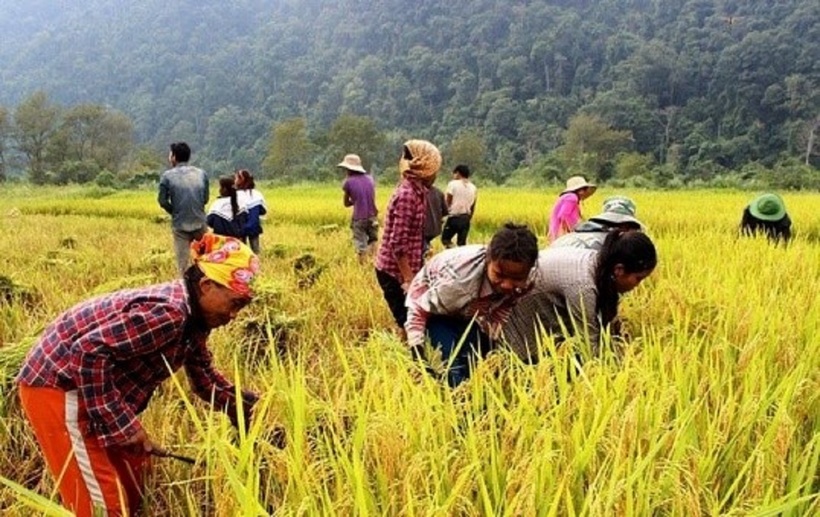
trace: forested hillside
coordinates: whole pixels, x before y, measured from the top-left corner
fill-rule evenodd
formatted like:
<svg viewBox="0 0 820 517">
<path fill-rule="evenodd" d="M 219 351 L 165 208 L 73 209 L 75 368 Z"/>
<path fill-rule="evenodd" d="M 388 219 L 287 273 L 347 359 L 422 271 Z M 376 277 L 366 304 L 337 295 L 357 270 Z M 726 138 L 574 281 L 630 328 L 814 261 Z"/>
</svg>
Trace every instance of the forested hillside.
<svg viewBox="0 0 820 517">
<path fill-rule="evenodd" d="M 361 154 L 377 170 L 393 164 L 396 144 L 410 135 L 428 138 L 444 147 L 475 144 L 484 175 L 500 183 L 513 175 L 554 175 L 567 168 L 606 178 L 639 176 L 667 182 L 672 178 L 709 180 L 732 171 L 748 174 L 789 163 L 817 171 L 819 146 L 811 143 L 820 123 L 820 3 L 816 0 L 602 0 L 598 1 L 432 0 L 401 1 L 235 0 L 231 2 L 199 0 L 120 2 L 97 0 L 78 2 L 0 0 L 0 103 L 10 112 L 38 89 L 59 105 L 98 104 L 120 111 L 132 120 L 137 141 L 162 150 L 173 140 L 191 141 L 200 162 L 218 170 L 244 165 L 271 175 L 320 175 L 340 158 L 349 124 L 338 124 L 341 115 L 354 115 L 353 121 L 375 132 Z M 276 148 L 277 128 L 280 136 L 305 140 L 303 145 Z M 278 156 L 296 148 L 302 156 Z"/>
</svg>

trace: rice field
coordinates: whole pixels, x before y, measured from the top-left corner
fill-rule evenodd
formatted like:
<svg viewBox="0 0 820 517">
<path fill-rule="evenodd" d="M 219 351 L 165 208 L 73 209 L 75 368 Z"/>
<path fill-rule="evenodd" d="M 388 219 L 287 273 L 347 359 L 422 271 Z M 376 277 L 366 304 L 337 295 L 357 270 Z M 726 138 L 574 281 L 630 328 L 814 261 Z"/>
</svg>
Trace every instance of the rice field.
<svg viewBox="0 0 820 517">
<path fill-rule="evenodd" d="M 453 391 L 438 383 L 412 362 L 396 336 L 372 268 L 359 266 L 352 247 L 339 185 L 264 188 L 270 210 L 262 239 L 263 275 L 258 299 L 231 325 L 211 335 L 217 366 L 242 384 L 264 393 L 254 420 L 237 431 L 192 395 L 182 372 L 161 387 L 141 419 L 154 442 L 197 461 L 193 466 L 168 458 L 155 460 L 145 515 L 399 515 L 403 516 L 818 515 L 820 504 L 820 193 L 783 194 L 798 237 L 787 249 L 773 247 L 762 239 L 737 239 L 741 210 L 756 193 L 724 191 L 653 192 L 602 189 L 586 202 L 585 215 L 595 214 L 606 195 L 631 195 L 660 252 L 656 273 L 622 301 L 621 312 L 632 338 L 624 357 L 591 359 L 572 383 L 565 376 L 571 354 L 562 353 L 531 367 L 502 349 L 482 362 L 470 381 Z M 4 244 L 0 283 L 0 509 L 3 516 L 64 515 L 9 382 L 32 339 L 60 312 L 93 294 L 173 279 L 175 272 L 169 223 L 151 191 L 111 192 L 94 188 L 5 186 L 0 193 L 0 238 Z M 470 242 L 484 242 L 507 219 L 530 224 L 545 243 L 547 213 L 555 199 L 553 190 L 481 189 Z M 384 210 L 391 189 L 378 187 L 378 206 Z"/>
</svg>

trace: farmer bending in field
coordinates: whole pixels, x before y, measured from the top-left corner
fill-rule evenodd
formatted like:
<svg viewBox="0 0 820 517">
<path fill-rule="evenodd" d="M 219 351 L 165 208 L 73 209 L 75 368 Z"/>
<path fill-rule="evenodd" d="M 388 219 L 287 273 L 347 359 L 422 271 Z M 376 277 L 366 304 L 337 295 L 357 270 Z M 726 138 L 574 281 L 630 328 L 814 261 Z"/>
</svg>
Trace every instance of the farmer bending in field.
<svg viewBox="0 0 820 517">
<path fill-rule="evenodd" d="M 779 195 L 772 193 L 766 193 L 755 198 L 744 209 L 740 225 L 741 234 L 745 236 L 764 235 L 774 244 L 782 243 L 786 245 L 792 237 L 791 227 L 792 223 L 787 213 L 784 202 Z"/>
<path fill-rule="evenodd" d="M 394 318 L 403 333 L 407 314 L 405 303 L 407 289 L 414 276 L 422 268 L 424 245 L 423 240 L 426 205 L 426 197 L 429 186 L 433 184 L 441 164 L 441 156 L 439 150 L 432 143 L 422 140 L 409 140 L 403 144 L 399 165 L 401 181 L 389 200 L 384 225 L 385 226 L 375 265 L 377 279 Z"/>
<path fill-rule="evenodd" d="M 509 314 L 516 301 L 530 288 L 536 260 L 538 256 L 537 237 L 527 227 L 508 223 L 495 234 L 488 245 L 472 245 L 449 249 L 434 256 L 416 276 L 410 286 L 407 299 L 408 315 L 405 327 L 411 352 L 415 357 L 422 358 L 425 340 L 428 336 L 432 346 L 441 350 L 443 362 L 451 364 L 446 374 L 448 383 L 452 388 L 469 378 L 474 361 L 491 350 L 499 334 L 501 324 Z"/>
<path fill-rule="evenodd" d="M 57 481 L 63 504 L 78 516 L 136 514 L 141 502 L 145 477 L 150 467 L 150 455 L 164 453 L 150 438 L 136 416 L 144 410 L 156 387 L 183 365 L 195 393 L 228 415 L 235 426 L 240 416 L 247 421 L 258 396 L 245 390 L 238 401 L 235 387 L 215 369 L 207 343 L 210 331 L 231 321 L 251 300 L 250 282 L 260 269 L 257 257 L 240 240 L 208 233 L 190 246 L 195 263 L 186 270 L 183 279 L 144 288 L 123 290 L 86 301 L 66 311 L 49 326 L 27 357 L 17 378 L 23 410 L 42 449 L 48 469 Z"/>
<path fill-rule="evenodd" d="M 617 315 L 620 296 L 632 290 L 654 271 L 657 261 L 656 247 L 645 233 L 634 231 L 613 230 L 608 233 L 600 251 L 567 247 L 549 248 L 540 252 L 537 265 L 538 273 L 534 287 L 514 308 L 502 329 L 504 338 L 518 355 L 529 362 L 537 361 L 542 337 L 551 337 L 557 345 L 572 335 L 588 340 L 594 356 L 599 353 L 602 330 L 611 324 Z"/>
<path fill-rule="evenodd" d="M 602 213 L 592 217 L 587 221 L 577 223 L 572 232 L 562 235 L 549 246 L 553 248 L 566 247 L 600 250 L 608 232 L 617 229 L 628 231 L 641 231 L 643 227 L 642 223 L 635 217 L 636 211 L 635 203 L 629 198 L 624 196 L 611 196 L 604 201 Z"/>
</svg>

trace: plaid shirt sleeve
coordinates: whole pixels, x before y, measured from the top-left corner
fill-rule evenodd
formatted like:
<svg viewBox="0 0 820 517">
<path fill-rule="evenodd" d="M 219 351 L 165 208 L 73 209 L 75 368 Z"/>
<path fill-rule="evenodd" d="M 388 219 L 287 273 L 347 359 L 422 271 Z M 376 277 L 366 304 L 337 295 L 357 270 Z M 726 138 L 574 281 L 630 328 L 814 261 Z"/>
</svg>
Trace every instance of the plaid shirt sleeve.
<svg viewBox="0 0 820 517">
<path fill-rule="evenodd" d="M 227 380 L 213 365 L 213 355 L 207 347 L 207 334 L 201 334 L 195 338 L 195 345 L 186 358 L 185 363 L 186 372 L 193 390 L 201 399 L 212 403 L 216 410 L 226 412 L 232 419 L 236 416 L 238 408 L 236 402 L 236 386 Z M 248 390 L 242 390 L 241 394 L 243 406 L 242 410 L 247 413 L 258 400 L 259 396 Z"/>
<path fill-rule="evenodd" d="M 141 426 L 134 412 L 123 400 L 123 396 L 115 386 L 113 370 L 115 361 L 151 353 L 178 337 L 179 323 L 184 317 L 176 306 L 164 304 L 135 305 L 125 312 L 113 314 L 93 314 L 94 318 L 103 320 L 95 330 L 84 335 L 73 344 L 77 352 L 71 355 L 69 369 L 75 372 L 75 380 L 77 388 L 99 438 L 105 447 L 125 442 L 140 430 Z"/>
<path fill-rule="evenodd" d="M 424 209 L 419 209 L 419 200 L 410 188 L 403 188 L 398 191 L 393 203 L 391 216 L 393 223 L 393 231 L 389 238 L 388 244 L 393 251 L 395 257 L 408 255 L 411 251 L 410 247 L 411 243 L 418 239 L 414 237 L 416 233 L 420 233 L 423 223 Z M 425 200 L 421 199 L 422 207 Z"/>
</svg>

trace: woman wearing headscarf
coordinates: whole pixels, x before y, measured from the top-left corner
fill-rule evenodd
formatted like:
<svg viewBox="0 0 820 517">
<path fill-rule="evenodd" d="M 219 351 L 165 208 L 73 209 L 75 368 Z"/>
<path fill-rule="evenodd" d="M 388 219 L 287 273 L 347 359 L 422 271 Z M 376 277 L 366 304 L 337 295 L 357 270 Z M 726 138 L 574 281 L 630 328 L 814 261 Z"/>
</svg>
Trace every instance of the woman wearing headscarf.
<svg viewBox="0 0 820 517">
<path fill-rule="evenodd" d="M 409 140 L 403 144 L 399 163 L 400 183 L 389 200 L 384 221 L 384 230 L 375 265 L 377 279 L 393 316 L 402 333 L 407 317 L 407 309 L 405 305 L 406 292 L 410 283 L 423 264 L 424 241 L 423 241 L 427 191 L 434 182 L 442 161 L 440 153 L 436 146 L 426 140 Z"/>
<path fill-rule="evenodd" d="M 519 356 L 528 360 L 537 359 L 542 330 L 558 343 L 570 336 L 579 336 L 588 340 L 594 354 L 599 353 L 601 332 L 617 317 L 620 297 L 633 289 L 654 271 L 657 263 L 656 249 L 650 238 L 643 232 L 614 230 L 608 233 L 600 251 L 567 247 L 549 248 L 539 253 L 536 281 L 533 289 L 517 303 L 502 330 L 504 339 Z"/>
<path fill-rule="evenodd" d="M 206 345 L 211 330 L 232 321 L 252 297 L 251 282 L 259 270 L 259 261 L 249 248 L 236 239 L 208 233 L 190 246 L 195 262 L 185 272 L 183 279 L 142 288 L 122 290 L 82 302 L 59 316 L 46 330 L 28 355 L 16 379 L 24 412 L 43 452 L 47 468 L 57 481 L 63 505 L 79 516 L 137 514 L 143 495 L 143 483 L 150 466 L 150 455 L 163 452 L 150 438 L 137 416 L 145 409 L 156 387 L 183 366 L 195 393 L 220 411 L 225 411 L 233 423 L 249 418 L 258 395 L 244 390 L 238 398 L 235 386 L 213 367 L 213 355 Z"/>
<path fill-rule="evenodd" d="M 588 182 L 581 176 L 573 176 L 567 180 L 566 187 L 561 193 L 551 212 L 548 231 L 548 241 L 553 242 L 559 237 L 570 232 L 581 220 L 581 212 L 580 203 L 592 195 L 598 187 Z"/>
</svg>

